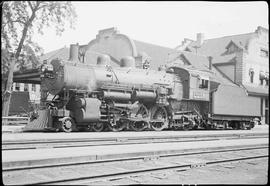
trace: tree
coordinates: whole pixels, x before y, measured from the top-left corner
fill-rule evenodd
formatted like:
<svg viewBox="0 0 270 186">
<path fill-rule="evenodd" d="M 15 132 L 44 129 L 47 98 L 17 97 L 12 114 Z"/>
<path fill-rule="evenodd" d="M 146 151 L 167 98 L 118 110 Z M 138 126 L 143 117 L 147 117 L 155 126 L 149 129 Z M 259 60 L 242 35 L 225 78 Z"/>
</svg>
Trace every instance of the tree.
<svg viewBox="0 0 270 186">
<path fill-rule="evenodd" d="M 8 74 L 5 89 L 2 93 L 2 115 L 7 116 L 9 111 L 9 107 L 11 91 L 13 80 L 13 74 L 16 62 L 20 67 L 24 67 L 28 63 L 37 64 L 37 54 L 43 50 L 38 45 L 38 44 L 32 41 L 32 36 L 34 32 L 43 33 L 44 28 L 54 26 L 56 29 L 56 34 L 61 35 L 65 28 L 66 23 L 67 21 L 72 29 L 77 17 L 74 6 L 69 2 L 31 1 L 7 1 L 2 4 L 2 17 L 1 40 L 2 45 L 1 49 L 2 53 L 1 58 L 2 66 L 2 74 Z"/>
</svg>

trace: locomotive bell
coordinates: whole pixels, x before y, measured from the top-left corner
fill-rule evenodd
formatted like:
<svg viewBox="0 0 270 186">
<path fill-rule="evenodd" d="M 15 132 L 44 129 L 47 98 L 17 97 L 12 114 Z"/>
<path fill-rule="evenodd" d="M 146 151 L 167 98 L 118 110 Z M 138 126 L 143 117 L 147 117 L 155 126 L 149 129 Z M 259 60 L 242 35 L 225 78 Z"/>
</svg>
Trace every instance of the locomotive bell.
<svg viewBox="0 0 270 186">
<path fill-rule="evenodd" d="M 103 66 L 110 65 L 110 60 L 111 62 L 110 56 L 103 54 L 104 55 L 99 55 L 97 59 L 97 65 L 99 66 Z"/>
<path fill-rule="evenodd" d="M 123 57 L 120 62 L 120 67 L 128 68 L 127 67 L 135 68 L 135 59 L 131 56 L 125 56 L 127 57 Z"/>
</svg>

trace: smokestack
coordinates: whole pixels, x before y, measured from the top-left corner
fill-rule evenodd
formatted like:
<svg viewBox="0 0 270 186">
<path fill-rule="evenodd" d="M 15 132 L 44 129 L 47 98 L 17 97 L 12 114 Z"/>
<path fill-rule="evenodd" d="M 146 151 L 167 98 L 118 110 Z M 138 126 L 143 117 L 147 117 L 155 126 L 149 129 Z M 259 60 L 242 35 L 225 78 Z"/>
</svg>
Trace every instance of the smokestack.
<svg viewBox="0 0 270 186">
<path fill-rule="evenodd" d="M 197 33 L 197 42 L 200 47 L 203 43 L 204 41 L 204 34 L 202 33 Z"/>
<path fill-rule="evenodd" d="M 209 64 L 209 70 L 213 69 L 212 68 L 212 61 L 213 57 L 212 56 L 208 56 Z"/>
<path fill-rule="evenodd" d="M 76 44 L 71 44 L 70 47 L 70 52 L 69 61 L 73 61 L 78 62 L 79 60 L 79 56 L 78 58 L 79 52 L 79 47 L 78 43 Z"/>
</svg>

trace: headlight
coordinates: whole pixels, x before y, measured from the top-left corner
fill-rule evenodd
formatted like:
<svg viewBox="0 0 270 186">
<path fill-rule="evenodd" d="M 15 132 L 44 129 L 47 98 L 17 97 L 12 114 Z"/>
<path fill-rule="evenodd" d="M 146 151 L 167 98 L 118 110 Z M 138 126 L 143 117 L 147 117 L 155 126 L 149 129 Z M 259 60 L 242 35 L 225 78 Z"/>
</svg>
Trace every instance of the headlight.
<svg viewBox="0 0 270 186">
<path fill-rule="evenodd" d="M 48 66 L 47 64 L 47 70 L 49 71 L 53 71 L 53 66 L 49 64 Z"/>
</svg>

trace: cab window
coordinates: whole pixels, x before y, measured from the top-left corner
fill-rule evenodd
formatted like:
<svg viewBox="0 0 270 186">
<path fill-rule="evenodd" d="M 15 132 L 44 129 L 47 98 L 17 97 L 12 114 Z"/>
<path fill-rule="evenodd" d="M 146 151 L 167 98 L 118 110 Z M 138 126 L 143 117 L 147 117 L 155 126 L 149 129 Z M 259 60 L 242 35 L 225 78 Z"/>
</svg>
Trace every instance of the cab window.
<svg viewBox="0 0 270 186">
<path fill-rule="evenodd" d="M 205 89 L 203 88 L 208 88 L 208 83 L 209 81 L 205 79 L 200 79 L 199 89 L 200 88 Z"/>
</svg>

